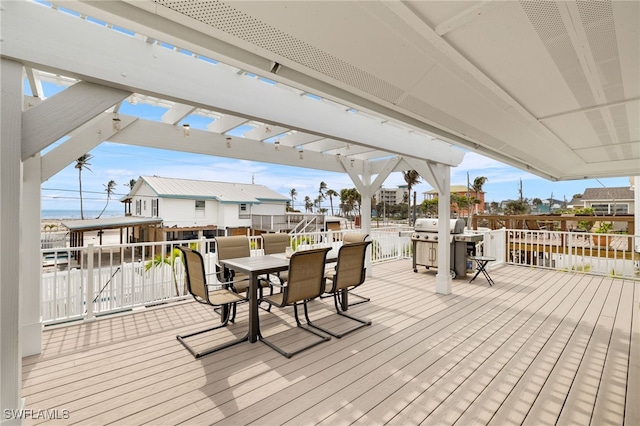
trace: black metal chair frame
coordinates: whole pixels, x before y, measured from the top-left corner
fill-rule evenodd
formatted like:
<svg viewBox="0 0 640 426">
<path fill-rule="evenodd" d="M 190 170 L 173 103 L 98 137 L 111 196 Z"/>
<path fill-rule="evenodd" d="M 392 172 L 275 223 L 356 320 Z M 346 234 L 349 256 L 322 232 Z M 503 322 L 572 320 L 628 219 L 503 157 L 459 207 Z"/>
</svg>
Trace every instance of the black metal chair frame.
<svg viewBox="0 0 640 426">
<path fill-rule="evenodd" d="M 201 357 L 218 351 L 248 340 L 248 333 L 243 337 L 224 343 L 202 351 L 197 351 L 185 341 L 185 339 L 221 328 L 226 327 L 230 321 L 231 310 L 235 318 L 235 309 L 236 303 L 247 300 L 228 288 L 232 283 L 226 282 L 221 284 L 221 289 L 210 292 L 206 281 L 206 277 L 202 255 L 197 251 L 181 246 L 176 247 L 181 251 L 185 268 L 185 275 L 188 291 L 197 302 L 211 306 L 215 308 L 220 308 L 221 320 L 221 324 L 207 329 L 183 335 L 176 335 L 177 340 L 197 359 Z M 187 258 L 196 255 L 199 265 L 190 264 Z M 196 288 L 196 281 L 201 281 L 203 288 Z M 214 300 L 213 298 L 229 300 L 229 301 L 221 303 Z"/>
<path fill-rule="evenodd" d="M 327 279 L 330 283 L 330 288 L 324 292 L 332 294 L 337 314 L 359 323 L 353 327 L 339 333 L 317 325 L 307 319 L 308 325 L 320 330 L 337 338 L 340 338 L 361 328 L 371 325 L 371 321 L 362 319 L 346 313 L 339 302 L 338 298 L 342 291 L 349 291 L 350 296 L 354 294 L 347 289 L 356 287 L 362 284 L 366 278 L 366 269 L 364 265 L 367 247 L 372 241 L 363 241 L 344 245 L 340 249 L 335 274 Z M 355 260 L 359 265 L 360 273 L 358 278 L 354 274 L 354 269 L 352 264 L 344 268 L 340 267 L 348 262 L 353 262 Z M 353 257 L 359 255 L 357 260 Z"/>
<path fill-rule="evenodd" d="M 298 305 L 302 303 L 306 322 L 310 325 L 307 303 L 321 295 L 324 288 L 324 269 L 327 253 L 331 248 L 321 248 L 296 252 L 291 256 L 288 274 L 289 280 L 282 287 L 282 293 L 266 296 L 263 301 L 280 308 L 293 305 L 296 326 L 320 338 L 309 344 L 290 352 L 284 350 L 260 334 L 260 340 L 285 357 L 289 358 L 303 351 L 329 340 L 330 337 L 315 331 L 300 321 L 298 310 Z M 305 265 L 307 256 L 318 256 L 317 264 Z M 305 297 L 295 298 L 301 291 Z"/>
</svg>

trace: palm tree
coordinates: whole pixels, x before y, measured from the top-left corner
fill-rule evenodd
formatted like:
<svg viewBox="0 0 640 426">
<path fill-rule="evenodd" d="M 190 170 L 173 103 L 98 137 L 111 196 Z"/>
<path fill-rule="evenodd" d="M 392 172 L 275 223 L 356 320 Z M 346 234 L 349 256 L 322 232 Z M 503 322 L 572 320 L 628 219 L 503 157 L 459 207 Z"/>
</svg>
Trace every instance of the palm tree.
<svg viewBox="0 0 640 426">
<path fill-rule="evenodd" d="M 318 207 L 319 208 L 321 208 L 321 201 L 326 198 L 325 194 L 327 190 L 327 184 L 323 181 L 321 181 L 319 187 Z"/>
<path fill-rule="evenodd" d="M 294 205 L 294 201 L 296 198 L 296 197 L 298 194 L 295 188 L 291 188 L 289 192 L 289 194 L 291 198 L 291 210 L 293 211 L 295 210 Z"/>
<path fill-rule="evenodd" d="M 129 183 L 124 185 L 128 187 L 129 187 L 130 191 L 132 190 L 137 182 L 137 180 L 135 179 L 130 179 Z"/>
<path fill-rule="evenodd" d="M 104 207 L 96 219 L 99 219 L 106 209 L 110 200 L 111 195 L 113 195 L 115 187 L 116 187 L 116 183 L 114 180 L 110 180 L 105 186 L 105 190 L 107 193 L 107 199 L 106 203 Z"/>
<path fill-rule="evenodd" d="M 313 206 L 314 205 L 310 197 L 309 196 L 305 196 L 304 203 L 305 201 L 305 211 L 308 212 L 312 212 Z"/>
<path fill-rule="evenodd" d="M 336 191 L 332 189 L 328 189 L 325 194 L 325 195 L 329 197 L 330 201 L 331 213 L 332 217 L 334 214 L 333 203 L 332 198 L 335 196 L 339 196 L 339 195 Z"/>
<path fill-rule="evenodd" d="M 403 171 L 403 176 L 408 188 L 408 197 L 409 206 L 411 203 L 411 193 L 412 187 L 420 183 L 420 177 L 419 173 L 415 170 L 410 170 L 408 171 Z M 413 220 L 415 224 L 415 204 L 414 202 L 413 215 Z M 412 219 L 409 213 L 409 223 L 410 227 L 412 224 Z"/>
<path fill-rule="evenodd" d="M 89 160 L 94 157 L 91 154 L 87 153 L 77 159 L 76 162 L 75 168 L 78 169 L 79 177 L 79 185 L 80 207 L 81 219 L 84 219 L 83 209 L 82 186 L 82 169 L 92 170 L 87 166 L 90 166 Z"/>
<path fill-rule="evenodd" d="M 480 196 L 479 195 L 481 191 L 482 193 L 483 185 L 488 181 L 488 177 L 480 176 L 475 178 L 473 182 L 472 189 L 474 190 L 476 199 L 480 200 Z"/>
<path fill-rule="evenodd" d="M 168 253 L 164 257 L 160 254 L 155 255 L 153 259 L 150 260 L 145 263 L 145 271 L 149 271 L 150 269 L 155 267 L 159 267 L 166 264 L 171 267 L 173 277 L 173 281 L 176 293 L 176 296 L 180 296 L 180 291 L 178 286 L 178 282 L 176 270 L 176 261 L 181 259 L 181 252 L 178 248 L 174 248 Z M 183 294 L 187 292 L 185 287 L 183 290 Z M 186 281 L 184 286 L 186 287 Z"/>
</svg>

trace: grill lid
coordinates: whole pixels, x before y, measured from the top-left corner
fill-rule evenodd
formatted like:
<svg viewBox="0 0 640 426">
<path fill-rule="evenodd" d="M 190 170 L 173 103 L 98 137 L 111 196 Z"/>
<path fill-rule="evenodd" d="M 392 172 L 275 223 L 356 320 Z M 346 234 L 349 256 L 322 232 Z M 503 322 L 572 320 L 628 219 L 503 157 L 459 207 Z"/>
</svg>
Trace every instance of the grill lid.
<svg viewBox="0 0 640 426">
<path fill-rule="evenodd" d="M 422 218 L 416 220 L 415 227 L 415 232 L 426 232 L 437 233 L 439 220 L 432 218 Z M 464 219 L 449 219 L 449 232 L 452 234 L 460 234 L 464 232 L 465 223 Z"/>
</svg>

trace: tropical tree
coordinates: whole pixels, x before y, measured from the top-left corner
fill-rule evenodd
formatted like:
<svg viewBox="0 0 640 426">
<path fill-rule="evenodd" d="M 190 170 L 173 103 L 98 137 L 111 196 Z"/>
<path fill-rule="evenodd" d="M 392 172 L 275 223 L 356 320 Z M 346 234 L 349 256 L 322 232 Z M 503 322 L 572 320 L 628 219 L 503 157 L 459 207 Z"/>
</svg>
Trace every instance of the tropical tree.
<svg viewBox="0 0 640 426">
<path fill-rule="evenodd" d="M 408 203 L 410 206 L 411 200 L 411 193 L 413 186 L 414 186 L 421 182 L 419 173 L 415 170 L 411 170 L 407 171 L 403 171 L 403 178 L 407 184 L 408 192 Z M 414 214 L 413 221 L 410 214 L 408 223 L 411 227 L 412 223 L 415 223 L 415 215 L 416 207 L 414 202 L 413 210 Z"/>
<path fill-rule="evenodd" d="M 310 197 L 309 196 L 305 196 L 304 202 L 305 204 L 305 211 L 308 212 L 312 212 L 314 204 Z"/>
<path fill-rule="evenodd" d="M 296 196 L 298 195 L 297 191 L 295 188 L 291 188 L 289 192 L 289 194 L 291 198 L 291 209 L 292 211 L 295 210 L 294 207 L 294 201 L 296 200 Z"/>
<path fill-rule="evenodd" d="M 130 179 L 129 183 L 125 184 L 125 186 L 129 187 L 130 192 L 134 187 L 137 182 L 137 180 L 135 179 Z"/>
<path fill-rule="evenodd" d="M 114 180 L 110 180 L 105 186 L 105 190 L 107 193 L 107 198 L 106 203 L 104 207 L 96 219 L 99 219 L 106 209 L 110 200 L 111 196 L 115 193 L 114 192 L 116 186 L 116 182 Z"/>
<path fill-rule="evenodd" d="M 479 176 L 474 179 L 473 183 L 472 188 L 475 193 L 475 197 L 478 201 L 477 205 L 480 201 L 480 191 L 481 193 L 484 185 L 488 180 L 488 178 L 483 176 Z"/>
<path fill-rule="evenodd" d="M 434 198 L 432 199 L 427 199 L 423 201 L 421 205 L 423 214 L 425 214 L 429 216 L 429 217 L 436 216 L 438 213 L 438 198 Z"/>
<path fill-rule="evenodd" d="M 327 190 L 327 184 L 323 181 L 321 181 L 319 186 L 318 207 L 319 209 L 321 206 L 321 201 L 326 198 L 325 194 Z"/>
<path fill-rule="evenodd" d="M 329 197 L 331 210 L 331 215 L 333 216 L 334 214 L 333 203 L 333 199 L 334 195 L 336 197 L 340 195 L 333 189 L 328 189 L 325 194 L 325 195 Z"/>
<path fill-rule="evenodd" d="M 176 261 L 180 261 L 181 257 L 181 252 L 178 248 L 173 248 L 165 257 L 160 254 L 155 255 L 153 258 L 145 263 L 145 271 L 149 271 L 151 269 L 155 267 L 159 267 L 163 265 L 167 265 L 171 267 L 176 296 L 180 296 L 180 291 L 178 286 L 178 282 L 176 270 Z M 183 290 L 183 294 L 186 293 L 186 282 Z"/>
<path fill-rule="evenodd" d="M 80 207 L 81 219 L 84 219 L 83 207 L 82 184 L 82 170 L 85 169 L 92 171 L 88 166 L 92 165 L 88 162 L 94 157 L 91 154 L 87 153 L 77 159 L 74 168 L 78 169 L 79 177 L 79 189 Z"/>
<path fill-rule="evenodd" d="M 516 201 L 511 201 L 506 204 L 505 209 L 505 214 L 510 215 L 514 215 L 527 213 L 528 209 L 528 203 L 524 200 L 514 200 Z"/>
</svg>

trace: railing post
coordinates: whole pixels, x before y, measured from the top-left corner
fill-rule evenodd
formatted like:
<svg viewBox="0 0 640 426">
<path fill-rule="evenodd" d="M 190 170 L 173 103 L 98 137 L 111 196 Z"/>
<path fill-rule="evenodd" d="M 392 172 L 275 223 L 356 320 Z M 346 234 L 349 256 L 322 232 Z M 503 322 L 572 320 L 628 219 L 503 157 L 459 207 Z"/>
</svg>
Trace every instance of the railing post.
<svg viewBox="0 0 640 426">
<path fill-rule="evenodd" d="M 86 293 L 86 299 L 85 303 L 87 308 L 86 319 L 94 319 L 94 303 L 93 305 L 94 294 L 94 244 L 90 242 L 87 246 L 87 279 L 86 284 L 87 288 Z"/>
</svg>

